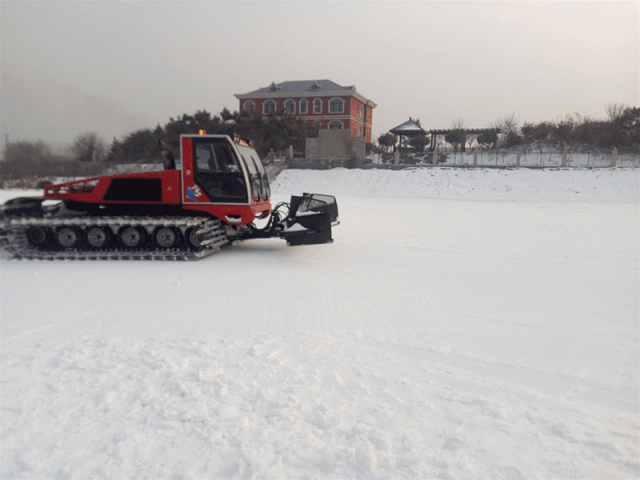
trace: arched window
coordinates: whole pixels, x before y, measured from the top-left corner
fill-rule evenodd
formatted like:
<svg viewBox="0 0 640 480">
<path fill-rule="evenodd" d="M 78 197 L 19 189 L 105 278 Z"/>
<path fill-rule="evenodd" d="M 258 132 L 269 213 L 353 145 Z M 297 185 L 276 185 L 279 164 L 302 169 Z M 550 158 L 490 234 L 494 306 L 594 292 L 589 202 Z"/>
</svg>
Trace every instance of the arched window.
<svg viewBox="0 0 640 480">
<path fill-rule="evenodd" d="M 253 101 L 249 100 L 244 103 L 243 110 L 246 112 L 254 112 L 255 110 L 255 104 Z"/>
<path fill-rule="evenodd" d="M 266 100 L 263 105 L 263 114 L 268 114 L 277 112 L 276 111 L 276 105 L 275 101 L 271 100 Z"/>
<path fill-rule="evenodd" d="M 302 99 L 300 102 L 299 109 L 299 113 L 302 114 L 307 114 L 308 112 L 308 102 L 306 99 Z"/>
<path fill-rule="evenodd" d="M 344 111 L 344 100 L 343 100 L 339 98 L 335 98 L 330 101 L 329 105 L 329 109 L 330 113 L 343 113 Z"/>
<path fill-rule="evenodd" d="M 316 98 L 314 101 L 313 106 L 313 113 L 322 113 L 322 101 L 320 98 Z"/>
<path fill-rule="evenodd" d="M 289 99 L 285 101 L 284 106 L 284 110 L 286 114 L 295 114 L 295 101 L 291 99 Z"/>
<path fill-rule="evenodd" d="M 322 127 L 322 126 L 321 122 L 316 120 L 316 121 L 313 122 L 312 126 L 316 129 L 320 130 Z"/>
<path fill-rule="evenodd" d="M 329 123 L 329 129 L 343 129 L 343 123 L 340 121 L 334 120 Z"/>
</svg>

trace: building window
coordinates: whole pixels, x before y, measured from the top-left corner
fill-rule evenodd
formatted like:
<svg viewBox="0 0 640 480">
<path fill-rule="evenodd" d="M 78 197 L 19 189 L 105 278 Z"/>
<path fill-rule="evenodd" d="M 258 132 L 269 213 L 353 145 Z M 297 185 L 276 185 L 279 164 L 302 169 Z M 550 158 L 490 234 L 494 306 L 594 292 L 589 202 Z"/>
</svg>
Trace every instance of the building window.
<svg viewBox="0 0 640 480">
<path fill-rule="evenodd" d="M 245 102 L 243 108 L 245 112 L 254 112 L 255 110 L 255 103 L 252 101 L 250 100 Z"/>
<path fill-rule="evenodd" d="M 343 123 L 340 121 L 335 120 L 329 123 L 329 129 L 343 129 Z"/>
<path fill-rule="evenodd" d="M 300 102 L 299 110 L 300 114 L 307 114 L 308 112 L 308 102 L 306 99 L 302 99 Z"/>
<path fill-rule="evenodd" d="M 291 99 L 289 99 L 285 101 L 284 106 L 284 110 L 286 114 L 295 114 L 295 101 Z"/>
<path fill-rule="evenodd" d="M 358 127 L 358 136 L 363 136 L 363 129 L 360 125 L 360 127 Z"/>
<path fill-rule="evenodd" d="M 316 129 L 320 130 L 322 127 L 322 126 L 321 122 L 316 120 L 316 121 L 313 122 L 312 126 Z"/>
<path fill-rule="evenodd" d="M 271 100 L 268 100 L 264 102 L 263 107 L 263 114 L 268 114 L 275 113 L 276 111 L 276 105 L 275 101 Z"/>
<path fill-rule="evenodd" d="M 343 113 L 344 111 L 344 100 L 343 100 L 339 98 L 335 98 L 330 101 L 329 105 L 329 109 L 330 113 Z"/>
<path fill-rule="evenodd" d="M 322 113 L 322 100 L 318 98 L 317 97 L 314 101 L 313 106 L 313 113 Z"/>
</svg>

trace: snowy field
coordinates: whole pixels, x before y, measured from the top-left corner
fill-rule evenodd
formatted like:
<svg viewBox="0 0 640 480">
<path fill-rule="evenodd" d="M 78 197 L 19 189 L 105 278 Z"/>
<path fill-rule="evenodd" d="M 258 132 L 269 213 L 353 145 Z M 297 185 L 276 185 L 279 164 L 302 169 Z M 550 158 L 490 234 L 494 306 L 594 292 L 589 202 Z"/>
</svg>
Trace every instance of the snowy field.
<svg viewBox="0 0 640 480">
<path fill-rule="evenodd" d="M 198 262 L 27 262 L 1 257 L 1 479 L 53 479 L 530 479 L 636 479 L 640 477 L 639 336 L 639 169 L 517 171 L 440 169 L 397 171 L 284 171 L 273 185 L 275 201 L 306 191 L 337 195 L 342 224 L 334 229 L 334 244 L 291 248 L 278 240 L 249 240 Z M 25 192 L 2 191 L 2 201 Z"/>
</svg>

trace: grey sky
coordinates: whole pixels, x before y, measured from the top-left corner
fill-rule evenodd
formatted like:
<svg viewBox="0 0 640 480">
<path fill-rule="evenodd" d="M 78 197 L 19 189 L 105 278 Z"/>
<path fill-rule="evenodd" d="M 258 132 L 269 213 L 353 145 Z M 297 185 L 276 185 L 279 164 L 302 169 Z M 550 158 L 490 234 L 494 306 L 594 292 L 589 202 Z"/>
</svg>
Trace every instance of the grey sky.
<svg viewBox="0 0 640 480">
<path fill-rule="evenodd" d="M 521 122 L 556 121 L 575 113 L 604 119 L 604 106 L 611 103 L 639 105 L 640 16 L 638 2 L 222 2 L 120 2 L 14 2 L 0 1 L 1 53 L 1 84 L 0 107 L 2 138 L 71 143 L 80 132 L 95 131 L 109 142 L 138 129 L 164 125 L 170 117 L 205 109 L 217 115 L 224 107 L 237 111 L 239 102 L 233 95 L 288 80 L 330 79 L 344 86 L 355 85 L 359 92 L 379 105 L 374 111 L 374 138 L 410 118 L 420 118 L 424 128 L 446 128 L 461 119 L 468 128 L 489 126 L 502 116 L 515 112 Z"/>
</svg>

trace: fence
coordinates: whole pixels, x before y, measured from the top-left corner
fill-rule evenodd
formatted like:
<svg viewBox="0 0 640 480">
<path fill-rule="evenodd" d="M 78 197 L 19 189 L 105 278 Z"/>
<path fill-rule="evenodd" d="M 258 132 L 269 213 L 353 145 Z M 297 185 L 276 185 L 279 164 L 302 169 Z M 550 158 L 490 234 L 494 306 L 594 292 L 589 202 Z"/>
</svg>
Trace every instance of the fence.
<svg viewBox="0 0 640 480">
<path fill-rule="evenodd" d="M 555 152 L 528 150 L 519 151 L 509 150 L 494 150 L 492 151 L 464 152 L 446 152 L 444 165 L 451 166 L 472 166 L 497 167 L 607 167 L 615 166 L 622 167 L 640 167 L 640 153 L 619 153 L 615 150 L 611 152 L 594 151 L 580 152 Z M 433 164 L 432 157 L 427 156 L 420 163 Z"/>
<path fill-rule="evenodd" d="M 535 150 L 484 150 L 467 152 L 438 152 L 438 166 L 511 168 L 516 167 L 530 168 L 573 167 L 593 168 L 600 167 L 640 167 L 640 153 L 590 151 L 574 152 L 555 152 Z M 85 177 L 160 170 L 164 167 L 160 163 L 148 164 L 115 164 L 72 162 L 44 162 L 37 164 L 10 162 L 0 162 L 0 188 L 32 188 L 54 183 L 59 183 Z M 342 159 L 327 159 L 317 160 L 294 157 L 285 159 L 272 154 L 270 159 L 265 157 L 270 179 L 274 180 L 278 173 L 285 168 L 312 169 L 329 169 L 339 167 L 394 169 L 402 169 L 412 165 L 421 166 L 432 166 L 434 153 L 425 153 L 421 155 L 403 153 L 397 166 L 393 154 L 376 154 L 366 159 L 364 163 L 348 164 Z"/>
</svg>

